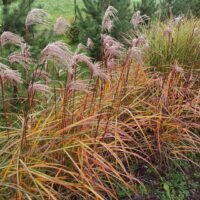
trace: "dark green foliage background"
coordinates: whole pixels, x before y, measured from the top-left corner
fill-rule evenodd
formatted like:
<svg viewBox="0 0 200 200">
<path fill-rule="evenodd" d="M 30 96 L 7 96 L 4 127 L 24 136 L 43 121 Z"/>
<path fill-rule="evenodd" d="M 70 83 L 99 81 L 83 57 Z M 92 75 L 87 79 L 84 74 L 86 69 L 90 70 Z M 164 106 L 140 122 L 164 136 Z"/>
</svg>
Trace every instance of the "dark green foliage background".
<svg viewBox="0 0 200 200">
<path fill-rule="evenodd" d="M 117 0 L 83 0 L 84 6 L 84 8 L 80 9 L 79 7 L 77 10 L 78 12 L 77 23 L 79 31 L 79 41 L 85 44 L 88 37 L 92 39 L 94 41 L 95 45 L 92 55 L 94 58 L 99 59 L 100 55 L 100 50 L 101 26 L 103 17 L 106 10 L 109 5 L 111 5 L 117 9 L 118 11 L 118 18 L 120 19 L 115 21 L 115 25 L 112 31 L 111 35 L 116 38 L 120 40 L 122 37 L 123 33 L 127 33 L 131 26 L 130 21 L 132 12 L 130 8 L 131 8 L 131 0 L 125 0 L 121 1 Z"/>
</svg>

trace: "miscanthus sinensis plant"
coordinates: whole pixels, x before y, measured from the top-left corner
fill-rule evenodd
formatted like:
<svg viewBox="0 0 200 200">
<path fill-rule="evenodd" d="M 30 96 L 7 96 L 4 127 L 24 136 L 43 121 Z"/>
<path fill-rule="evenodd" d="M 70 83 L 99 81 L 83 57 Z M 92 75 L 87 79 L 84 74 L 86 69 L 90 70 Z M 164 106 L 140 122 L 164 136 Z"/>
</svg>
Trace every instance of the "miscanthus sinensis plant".
<svg viewBox="0 0 200 200">
<path fill-rule="evenodd" d="M 137 193 L 137 184 L 144 186 L 141 179 L 133 173 L 133 165 L 140 163 L 155 170 L 156 175 L 174 159 L 185 160 L 199 166 L 189 155 L 199 153 L 200 143 L 199 132 L 200 106 L 198 75 L 192 73 L 188 73 L 177 63 L 171 63 L 171 68 L 168 73 L 149 72 L 146 66 L 146 52 L 151 46 L 151 42 L 146 35 L 142 34 L 132 38 L 128 48 L 124 47 L 121 43 L 109 35 L 109 31 L 112 27 L 112 21 L 118 11 L 109 7 L 102 22 L 101 49 L 101 62 L 96 62 L 86 54 L 93 49 L 93 42 L 89 37 L 86 44 L 79 44 L 75 52 L 71 51 L 70 47 L 62 41 L 51 42 L 42 49 L 38 60 L 32 58 L 28 46 L 21 37 L 12 33 L 8 34 L 6 41 L 12 45 L 16 45 L 19 49 L 8 56 L 8 65 L 0 63 L 0 74 L 1 88 L 5 119 L 5 123 L 1 124 L 0 144 L 1 148 L 0 155 L 2 159 L 0 166 L 0 198 L 5 199 L 71 199 L 75 198 L 86 199 L 104 199 L 108 197 L 114 199 L 119 199 L 119 191 L 127 188 L 133 194 Z M 25 106 L 15 113 L 8 109 L 8 95 L 6 95 L 7 89 L 15 85 L 20 90 L 24 84 L 24 91 L 16 97 Z M 29 13 L 26 26 L 38 23 L 43 24 L 43 11 Z M 59 20 L 56 22 L 59 34 L 67 25 Z M 21 74 L 11 68 L 16 62 Z M 166 41 L 170 42 L 172 33 L 169 31 Z M 162 34 L 163 39 L 167 36 L 167 32 Z M 142 21 L 137 21 L 137 26 L 141 25 Z M 5 38 L 4 32 L 0 38 Z"/>
</svg>

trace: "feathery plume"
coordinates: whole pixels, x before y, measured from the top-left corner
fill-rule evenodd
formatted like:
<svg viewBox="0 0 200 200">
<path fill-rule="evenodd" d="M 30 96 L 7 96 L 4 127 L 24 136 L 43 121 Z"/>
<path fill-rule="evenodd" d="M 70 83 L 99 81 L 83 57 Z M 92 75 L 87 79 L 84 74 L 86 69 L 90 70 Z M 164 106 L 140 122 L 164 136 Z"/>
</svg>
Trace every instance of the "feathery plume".
<svg viewBox="0 0 200 200">
<path fill-rule="evenodd" d="M 102 35 L 102 42 L 103 46 L 104 54 L 106 57 L 111 59 L 111 58 L 119 56 L 121 53 L 121 51 L 123 47 L 123 45 L 117 41 L 112 37 L 108 35 Z"/>
<path fill-rule="evenodd" d="M 93 63 L 91 58 L 83 54 L 76 54 L 73 56 L 73 60 L 74 64 L 78 65 L 76 64 L 81 63 L 85 63 L 90 70 L 92 75 L 97 69 L 98 68 L 100 67 L 100 63 Z"/>
<path fill-rule="evenodd" d="M 200 29 L 196 27 L 196 28 L 193 29 L 193 36 L 198 36 L 200 33 Z"/>
<path fill-rule="evenodd" d="M 111 31 L 113 27 L 113 20 L 116 19 L 116 16 L 118 12 L 113 6 L 109 6 L 106 11 L 103 18 L 102 25 L 102 32 L 105 31 L 111 32 Z"/>
<path fill-rule="evenodd" d="M 149 46 L 149 45 L 144 36 L 139 36 L 138 38 L 134 38 L 132 41 L 132 46 L 134 47 L 136 47 L 141 48 L 139 47 L 144 48 L 148 48 Z"/>
<path fill-rule="evenodd" d="M 114 58 L 110 58 L 112 59 L 107 60 L 107 66 L 109 70 L 111 70 L 115 69 L 117 64 L 115 59 Z"/>
<path fill-rule="evenodd" d="M 147 21 L 150 20 L 150 17 L 146 15 L 141 15 L 141 12 L 140 11 L 136 11 L 133 15 L 131 20 L 131 24 L 132 23 L 134 27 L 138 27 L 141 23 L 142 25 L 147 19 Z"/>
<path fill-rule="evenodd" d="M 94 48 L 94 41 L 93 43 L 92 39 L 88 38 L 87 41 L 87 48 L 91 50 Z"/>
<path fill-rule="evenodd" d="M 128 58 L 130 59 L 134 59 L 138 64 L 143 65 L 143 61 L 142 54 L 141 50 L 136 47 L 133 46 L 129 51 L 128 54 Z"/>
<path fill-rule="evenodd" d="M 33 25 L 40 24 L 47 24 L 48 22 L 48 13 L 46 12 L 42 9 L 35 8 L 31 10 L 28 14 L 26 18 L 25 23 L 26 27 Z"/>
<path fill-rule="evenodd" d="M 86 46 L 81 43 L 79 43 L 75 52 L 75 54 L 77 54 L 82 50 L 87 50 L 87 46 Z"/>
<path fill-rule="evenodd" d="M 83 54 L 76 54 L 73 56 L 73 60 L 74 64 L 83 63 L 85 63 L 92 71 L 94 67 L 93 64 L 93 63 L 91 59 L 91 58 Z"/>
<path fill-rule="evenodd" d="M 184 21 L 184 16 L 179 16 L 174 18 L 174 23 L 178 26 L 180 26 Z"/>
<path fill-rule="evenodd" d="M 50 78 L 50 74 L 47 72 L 43 70 L 36 70 L 33 72 L 33 76 L 39 78 L 43 79 L 44 81 L 49 82 Z"/>
<path fill-rule="evenodd" d="M 41 82 L 36 82 L 34 83 L 29 85 L 28 90 L 28 92 L 29 96 L 33 96 L 36 92 L 39 92 L 43 94 L 48 94 L 50 93 L 50 89 L 49 86 L 48 86 L 44 84 L 39 83 Z"/>
<path fill-rule="evenodd" d="M 14 84 L 12 85 L 17 85 L 21 83 L 22 82 L 21 79 L 20 73 L 18 71 L 9 69 L 7 69 L 1 72 L 0 73 L 0 77 L 3 81 L 4 82 L 11 82 Z"/>
<path fill-rule="evenodd" d="M 74 64 L 75 63 L 83 62 L 87 64 L 89 63 L 92 63 L 92 61 L 90 57 L 85 55 L 86 54 L 74 54 L 73 57 Z"/>
<path fill-rule="evenodd" d="M 13 53 L 8 56 L 8 60 L 10 64 L 16 63 L 20 64 L 23 68 L 27 70 L 29 65 L 33 64 L 32 63 L 32 58 L 28 57 L 27 58 L 24 54 L 17 52 L 15 52 Z"/>
<path fill-rule="evenodd" d="M 2 63 L 0 63 L 0 72 L 6 70 L 10 69 L 9 66 L 6 65 Z"/>
<path fill-rule="evenodd" d="M 22 45 L 21 49 L 21 53 L 24 57 L 28 57 L 31 58 L 31 54 L 29 50 L 30 50 L 30 45 L 29 47 L 26 43 Z"/>
<path fill-rule="evenodd" d="M 173 38 L 173 29 L 172 28 L 168 26 L 168 28 L 167 26 L 163 32 L 164 37 L 165 36 L 168 41 L 171 41 Z"/>
<path fill-rule="evenodd" d="M 12 44 L 17 46 L 21 46 L 20 47 L 24 44 L 24 39 L 21 37 L 11 32 L 7 31 L 3 32 L 0 38 L 1 47 L 2 46 L 3 46 L 7 44 Z"/>
<path fill-rule="evenodd" d="M 68 89 L 73 91 L 76 90 L 74 91 L 79 91 L 87 93 L 89 93 L 91 89 L 91 86 L 90 85 L 85 83 L 84 81 L 78 80 L 76 81 L 72 81 L 68 84 L 67 88 L 68 86 Z"/>
<path fill-rule="evenodd" d="M 41 54 L 40 62 L 42 63 L 46 61 L 46 60 L 50 60 L 52 59 L 57 61 L 67 67 L 68 72 L 71 74 L 73 73 L 72 67 L 73 63 L 73 57 L 71 52 L 66 44 L 62 42 L 59 41 L 48 44 L 42 51 Z"/>
<path fill-rule="evenodd" d="M 67 29 L 70 25 L 68 21 L 67 23 L 67 19 L 66 21 L 63 17 L 59 17 L 59 19 L 58 17 L 54 25 L 54 34 L 59 35 L 64 35 Z"/>
<path fill-rule="evenodd" d="M 176 64 L 174 65 L 173 66 L 174 71 L 182 74 L 184 73 L 184 69 L 178 65 Z"/>
<path fill-rule="evenodd" d="M 101 64 L 102 63 L 98 62 L 94 64 L 95 68 L 94 66 L 95 71 L 94 69 L 92 76 L 93 74 L 93 77 L 98 77 L 103 80 L 105 81 L 109 81 L 110 79 L 110 78 L 107 74 L 105 70 L 101 69 Z"/>
</svg>

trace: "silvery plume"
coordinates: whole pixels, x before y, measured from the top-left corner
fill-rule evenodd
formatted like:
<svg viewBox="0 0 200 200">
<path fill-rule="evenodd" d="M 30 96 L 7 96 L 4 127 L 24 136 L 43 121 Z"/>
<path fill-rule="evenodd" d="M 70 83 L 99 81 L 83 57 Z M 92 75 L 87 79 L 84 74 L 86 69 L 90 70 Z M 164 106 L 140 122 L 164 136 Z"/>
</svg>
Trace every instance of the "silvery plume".
<svg viewBox="0 0 200 200">
<path fill-rule="evenodd" d="M 48 94 L 50 93 L 50 89 L 49 86 L 46 85 L 39 82 L 33 82 L 35 83 L 31 83 L 28 88 L 28 92 L 29 96 L 33 96 L 34 94 L 38 92 L 42 94 Z"/>
<path fill-rule="evenodd" d="M 81 43 L 79 43 L 75 52 L 75 54 L 77 54 L 82 50 L 87 50 L 87 46 L 86 46 Z"/>
<path fill-rule="evenodd" d="M 174 33 L 172 28 L 168 26 L 164 29 L 163 34 L 163 36 L 166 37 L 167 40 L 170 41 L 174 38 L 173 37 Z"/>
<path fill-rule="evenodd" d="M 91 71 L 94 71 L 95 66 L 94 65 L 91 58 L 90 57 L 85 55 L 86 54 L 74 54 L 73 57 L 73 64 L 78 65 L 78 63 L 84 63 L 88 66 Z"/>
<path fill-rule="evenodd" d="M 180 26 L 184 21 L 184 16 L 178 16 L 174 18 L 174 23 L 178 26 Z"/>
<path fill-rule="evenodd" d="M 102 35 L 102 44 L 104 45 L 102 45 L 104 53 L 104 56 L 105 54 L 106 58 L 110 58 L 110 59 L 114 57 L 118 57 L 120 55 L 123 48 L 123 45 L 119 42 L 117 41 L 112 37 L 108 35 L 104 35 L 106 34 Z"/>
<path fill-rule="evenodd" d="M 69 90 L 74 91 L 79 91 L 87 93 L 89 93 L 91 89 L 91 86 L 90 85 L 85 83 L 84 81 L 80 80 L 75 80 L 77 81 L 72 81 L 67 85 L 69 86 L 67 86 Z"/>
<path fill-rule="evenodd" d="M 22 82 L 21 80 L 21 76 L 19 72 L 15 70 L 7 69 L 0 71 L 0 77 L 3 81 L 4 83 L 9 82 L 7 83 L 12 83 L 13 85 L 17 85 L 21 83 Z"/>
<path fill-rule="evenodd" d="M 8 60 L 10 64 L 18 63 L 19 64 L 24 68 L 27 70 L 30 65 L 31 65 L 33 61 L 31 57 L 28 57 L 23 54 L 20 52 L 15 52 L 13 53 L 8 56 Z"/>
<path fill-rule="evenodd" d="M 107 68 L 110 70 L 112 70 L 116 68 L 117 64 L 116 59 L 112 58 L 110 59 L 108 59 L 107 62 Z"/>
<path fill-rule="evenodd" d="M 141 12 L 140 11 L 136 11 L 133 15 L 131 20 L 131 24 L 132 23 L 134 27 L 138 27 L 139 25 L 144 23 L 145 21 L 150 20 L 150 17 L 146 15 L 141 15 Z"/>
<path fill-rule="evenodd" d="M 149 46 L 149 45 L 147 41 L 143 35 L 138 37 L 133 39 L 132 42 L 132 46 L 140 48 L 148 48 Z"/>
<path fill-rule="evenodd" d="M 94 69 L 92 76 L 93 74 L 93 77 L 98 77 L 103 80 L 105 81 L 109 81 L 110 79 L 109 75 L 105 72 L 107 71 L 101 68 L 101 66 L 102 64 L 99 62 L 95 63 L 94 62 L 95 69 L 94 67 L 95 71 Z"/>
<path fill-rule="evenodd" d="M 0 72 L 4 71 L 5 70 L 10 69 L 10 67 L 2 63 L 0 63 Z"/>
<path fill-rule="evenodd" d="M 43 79 L 44 81 L 49 82 L 50 78 L 50 74 L 44 70 L 38 69 L 39 70 L 35 70 L 33 73 L 33 76 L 39 78 Z"/>
<path fill-rule="evenodd" d="M 83 54 L 76 54 L 73 56 L 74 64 L 78 65 L 76 64 L 81 63 L 85 63 L 89 69 L 93 77 L 99 77 L 101 79 L 105 80 L 109 80 L 109 76 L 106 73 L 106 71 L 101 69 L 101 64 L 100 62 L 94 63 L 93 63 L 91 58 Z"/>
<path fill-rule="evenodd" d="M 94 43 L 91 38 L 88 38 L 87 41 L 87 48 L 91 50 L 94 48 Z"/>
<path fill-rule="evenodd" d="M 118 12 L 113 6 L 109 6 L 106 11 L 103 18 L 102 23 L 102 32 L 106 31 L 111 32 L 111 31 L 113 27 L 113 20 L 116 19 L 116 16 Z"/>
<path fill-rule="evenodd" d="M 184 69 L 180 66 L 178 64 L 174 64 L 176 65 L 173 65 L 173 68 L 175 72 L 183 74 L 184 73 Z"/>
<path fill-rule="evenodd" d="M 132 59 L 136 62 L 141 65 L 143 65 L 142 51 L 138 48 L 133 46 L 131 47 L 133 48 L 129 49 L 128 54 L 128 59 L 132 60 Z"/>
<path fill-rule="evenodd" d="M 31 10 L 28 14 L 26 18 L 25 23 L 26 27 L 39 24 L 48 24 L 49 20 L 48 22 L 48 13 L 42 9 L 35 8 Z"/>
<path fill-rule="evenodd" d="M 66 44 L 62 42 L 59 41 L 48 44 L 42 51 L 41 54 L 40 62 L 42 63 L 46 61 L 47 60 L 55 60 L 59 63 L 60 63 L 66 67 L 67 71 L 71 74 L 73 73 L 72 67 L 73 63 L 73 57 L 71 52 Z"/>
<path fill-rule="evenodd" d="M 198 36 L 200 33 L 200 28 L 195 27 L 193 30 L 192 36 L 193 35 L 194 36 Z"/>
<path fill-rule="evenodd" d="M 68 27 L 70 27 L 70 25 L 68 21 L 62 17 L 61 17 L 57 18 L 57 19 L 54 25 L 54 34 L 59 35 L 63 35 L 65 34 Z"/>
<path fill-rule="evenodd" d="M 0 42 L 2 47 L 3 46 L 7 44 L 11 44 L 22 47 L 24 44 L 24 40 L 21 36 L 17 36 L 19 35 L 13 33 L 9 31 L 6 31 L 2 33 L 0 37 Z"/>
</svg>

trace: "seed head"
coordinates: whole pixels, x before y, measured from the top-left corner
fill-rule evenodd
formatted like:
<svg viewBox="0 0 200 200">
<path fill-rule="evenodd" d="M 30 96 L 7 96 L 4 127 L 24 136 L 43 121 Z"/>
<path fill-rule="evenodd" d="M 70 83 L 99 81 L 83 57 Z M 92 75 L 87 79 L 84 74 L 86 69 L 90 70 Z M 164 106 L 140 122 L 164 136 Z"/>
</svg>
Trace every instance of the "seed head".
<svg viewBox="0 0 200 200">
<path fill-rule="evenodd" d="M 114 57 L 116 57 L 122 54 L 121 53 L 121 52 L 123 48 L 123 45 L 110 36 L 108 35 L 102 35 L 102 41 L 104 54 L 106 58 L 110 58 L 110 59 Z"/>
<path fill-rule="evenodd" d="M 15 52 L 13 53 L 8 56 L 8 60 L 10 63 L 11 64 L 17 63 L 19 64 L 26 69 L 28 69 L 28 65 L 29 67 L 32 63 L 32 58 L 28 57 L 27 58 L 24 54 L 17 52 Z"/>
<path fill-rule="evenodd" d="M 79 91 L 87 93 L 89 93 L 91 89 L 91 86 L 90 85 L 85 83 L 84 81 L 78 80 L 76 81 L 71 81 L 68 85 L 68 89 L 72 91 L 76 90 L 74 91 Z"/>
<path fill-rule="evenodd" d="M 46 12 L 42 9 L 35 8 L 31 10 L 28 14 L 26 18 L 25 23 L 26 27 L 38 24 L 48 24 L 48 16 L 47 12 Z"/>
<path fill-rule="evenodd" d="M 0 77 L 3 81 L 4 82 L 8 82 L 14 84 L 12 85 L 17 85 L 21 83 L 22 82 L 21 80 L 21 76 L 19 72 L 15 70 L 7 69 L 5 70 L 0 72 Z"/>
<path fill-rule="evenodd" d="M 65 34 L 67 29 L 70 25 L 69 22 L 66 21 L 63 17 L 59 17 L 56 21 L 56 23 L 54 25 L 54 34 L 59 35 L 64 35 Z"/>
<path fill-rule="evenodd" d="M 200 29 L 196 27 L 196 28 L 193 29 L 193 36 L 198 36 L 200 33 Z"/>
<path fill-rule="evenodd" d="M 113 58 L 109 59 L 107 61 L 107 66 L 109 70 L 111 70 L 115 69 L 117 64 L 115 59 Z"/>
<path fill-rule="evenodd" d="M 133 47 L 144 48 L 148 48 L 148 46 L 149 46 L 147 41 L 146 40 L 144 36 L 139 36 L 138 38 L 134 38 L 132 41 L 132 45 Z"/>
<path fill-rule="evenodd" d="M 78 63 L 85 63 L 89 69 L 93 77 L 94 76 L 99 76 L 100 78 L 100 75 L 102 79 L 107 79 L 106 74 L 101 70 L 100 69 L 101 63 L 97 62 L 98 63 L 93 63 L 91 58 L 83 54 L 76 54 L 73 56 L 74 62 L 77 66 Z"/>
<path fill-rule="evenodd" d="M 36 70 L 33 72 L 33 76 L 36 77 L 40 78 L 46 81 L 47 82 L 49 82 L 50 78 L 50 74 L 43 70 Z"/>
<path fill-rule="evenodd" d="M 48 86 L 44 84 L 39 83 L 41 82 L 36 82 L 34 83 L 29 85 L 28 90 L 29 97 L 30 96 L 32 96 L 37 92 L 44 94 L 48 94 L 50 93 L 50 89 L 49 86 Z"/>
<path fill-rule="evenodd" d="M 106 71 L 101 68 L 101 63 L 98 62 L 94 64 L 95 68 L 95 70 L 93 72 L 93 77 L 98 77 L 103 80 L 105 81 L 109 81 L 110 79 L 110 78 L 106 72 Z"/>
<path fill-rule="evenodd" d="M 184 69 L 180 66 L 176 64 L 173 66 L 174 71 L 182 74 L 184 73 Z"/>
<path fill-rule="evenodd" d="M 10 69 L 10 67 L 2 63 L 0 63 L 0 72 L 2 72 L 2 71 Z"/>
<path fill-rule="evenodd" d="M 73 70 L 72 69 L 73 62 L 73 58 L 72 54 L 67 45 L 62 42 L 58 41 L 56 42 L 48 44 L 42 51 L 41 54 L 40 62 L 42 63 L 46 61 L 47 60 L 55 60 L 64 65 L 67 69 L 70 74 L 72 74 Z"/>
<path fill-rule="evenodd" d="M 75 54 L 77 54 L 82 50 L 87 50 L 87 46 L 86 46 L 81 43 L 79 43 L 75 52 Z"/>
<path fill-rule="evenodd" d="M 179 16 L 175 18 L 174 17 L 174 21 L 177 26 L 180 26 L 184 21 L 184 16 Z"/>
<path fill-rule="evenodd" d="M 106 11 L 103 18 L 102 25 L 102 32 L 105 31 L 111 32 L 111 31 L 113 27 L 113 20 L 116 19 L 116 16 L 118 12 L 113 6 L 109 6 Z"/>
<path fill-rule="evenodd" d="M 90 50 L 94 48 L 94 42 L 89 38 L 88 37 L 87 44 L 87 48 L 90 49 Z"/>
<path fill-rule="evenodd" d="M 75 54 L 73 57 L 73 63 L 76 64 L 81 63 L 85 63 L 91 70 L 93 68 L 93 64 L 91 58 L 83 54 Z"/>
<path fill-rule="evenodd" d="M 139 25 L 144 23 L 146 20 L 150 20 L 150 17 L 146 15 L 141 15 L 141 12 L 140 11 L 136 11 L 133 15 L 131 20 L 131 24 L 132 23 L 134 27 L 138 27 Z"/>
<path fill-rule="evenodd" d="M 168 28 L 167 26 L 163 32 L 164 37 L 165 36 L 168 41 L 171 41 L 173 38 L 173 29 L 172 28 L 168 26 Z"/>
<path fill-rule="evenodd" d="M 131 61 L 132 59 L 135 60 L 138 64 L 143 65 L 143 61 L 142 54 L 141 50 L 136 47 L 133 46 L 129 51 L 128 53 L 128 57 Z"/>
<path fill-rule="evenodd" d="M 5 33 L 4 31 L 0 37 L 0 42 L 2 47 L 3 46 L 7 44 L 12 44 L 17 46 L 21 46 L 20 47 L 24 44 L 24 39 L 21 37 L 11 32 L 7 31 L 5 31 Z"/>
</svg>

